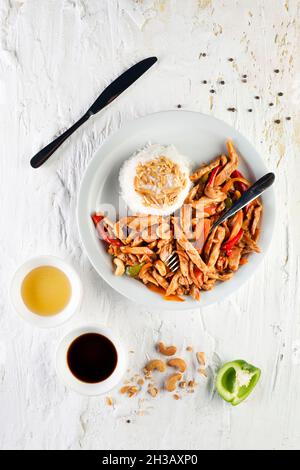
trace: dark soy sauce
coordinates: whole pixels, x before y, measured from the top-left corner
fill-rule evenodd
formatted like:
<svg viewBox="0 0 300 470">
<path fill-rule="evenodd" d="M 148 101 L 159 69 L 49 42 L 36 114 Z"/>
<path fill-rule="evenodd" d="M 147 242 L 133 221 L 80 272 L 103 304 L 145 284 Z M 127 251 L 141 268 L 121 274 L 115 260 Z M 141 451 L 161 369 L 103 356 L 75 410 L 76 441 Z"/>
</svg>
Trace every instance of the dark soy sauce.
<svg viewBox="0 0 300 470">
<path fill-rule="evenodd" d="M 108 338 L 98 333 L 86 333 L 76 338 L 71 344 L 67 352 L 67 362 L 71 372 L 78 379 L 87 383 L 97 383 L 105 380 L 112 374 L 116 367 L 118 359 L 116 348 Z"/>
</svg>

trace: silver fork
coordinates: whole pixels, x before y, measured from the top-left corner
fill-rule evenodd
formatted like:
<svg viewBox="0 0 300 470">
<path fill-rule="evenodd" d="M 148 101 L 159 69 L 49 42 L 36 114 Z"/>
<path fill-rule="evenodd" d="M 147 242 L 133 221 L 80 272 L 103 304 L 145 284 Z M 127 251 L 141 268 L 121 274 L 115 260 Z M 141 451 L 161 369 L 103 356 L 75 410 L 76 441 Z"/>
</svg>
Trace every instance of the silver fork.
<svg viewBox="0 0 300 470">
<path fill-rule="evenodd" d="M 213 224 L 209 231 L 208 235 L 219 225 L 247 205 L 252 201 L 261 195 L 266 189 L 272 185 L 275 179 L 274 173 L 268 173 L 255 182 L 252 186 L 248 188 L 238 200 Z M 179 265 L 179 260 L 177 252 L 172 252 L 165 261 L 165 263 L 170 270 L 174 272 L 178 271 Z"/>
<path fill-rule="evenodd" d="M 177 253 L 176 252 L 172 252 L 167 258 L 165 261 L 166 266 L 173 272 L 175 273 L 178 270 L 179 266 L 179 258 Z"/>
</svg>

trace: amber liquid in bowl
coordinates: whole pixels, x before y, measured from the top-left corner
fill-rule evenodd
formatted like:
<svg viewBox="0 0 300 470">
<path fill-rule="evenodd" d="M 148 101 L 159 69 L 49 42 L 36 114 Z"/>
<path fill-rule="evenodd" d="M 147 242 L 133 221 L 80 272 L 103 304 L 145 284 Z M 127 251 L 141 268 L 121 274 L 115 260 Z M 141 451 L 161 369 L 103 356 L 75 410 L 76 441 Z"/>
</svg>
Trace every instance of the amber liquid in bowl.
<svg viewBox="0 0 300 470">
<path fill-rule="evenodd" d="M 21 295 L 24 303 L 29 310 L 34 313 L 41 316 L 51 316 L 60 313 L 67 305 L 71 297 L 71 285 L 69 279 L 63 271 L 53 266 L 39 266 L 28 273 L 22 282 L 21 291 Z"/>
</svg>

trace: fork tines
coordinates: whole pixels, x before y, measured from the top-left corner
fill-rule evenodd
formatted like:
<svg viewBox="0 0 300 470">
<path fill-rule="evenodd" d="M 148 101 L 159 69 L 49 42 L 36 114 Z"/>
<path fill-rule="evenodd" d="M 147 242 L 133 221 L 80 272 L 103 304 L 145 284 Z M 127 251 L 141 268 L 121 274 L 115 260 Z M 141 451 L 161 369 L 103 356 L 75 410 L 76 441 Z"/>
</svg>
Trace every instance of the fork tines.
<svg viewBox="0 0 300 470">
<path fill-rule="evenodd" d="M 176 272 L 179 267 L 179 260 L 178 256 L 176 252 L 174 252 L 170 254 L 165 261 L 165 263 L 169 269 L 173 272 Z"/>
</svg>

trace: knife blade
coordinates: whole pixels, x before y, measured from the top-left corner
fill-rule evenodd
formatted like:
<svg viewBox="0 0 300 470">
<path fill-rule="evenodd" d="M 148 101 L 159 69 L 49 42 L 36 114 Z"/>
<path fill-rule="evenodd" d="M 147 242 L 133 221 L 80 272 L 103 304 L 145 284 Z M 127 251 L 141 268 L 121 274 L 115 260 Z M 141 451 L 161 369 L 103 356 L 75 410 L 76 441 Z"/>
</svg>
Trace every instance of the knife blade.
<svg viewBox="0 0 300 470">
<path fill-rule="evenodd" d="M 67 130 L 38 152 L 30 161 L 30 163 L 33 168 L 37 168 L 47 161 L 52 154 L 60 147 L 65 140 L 93 115 L 97 113 L 113 101 L 139 78 L 153 65 L 158 61 L 157 57 L 151 57 L 144 59 L 131 67 L 123 73 L 109 85 L 104 90 L 81 118 Z"/>
</svg>

